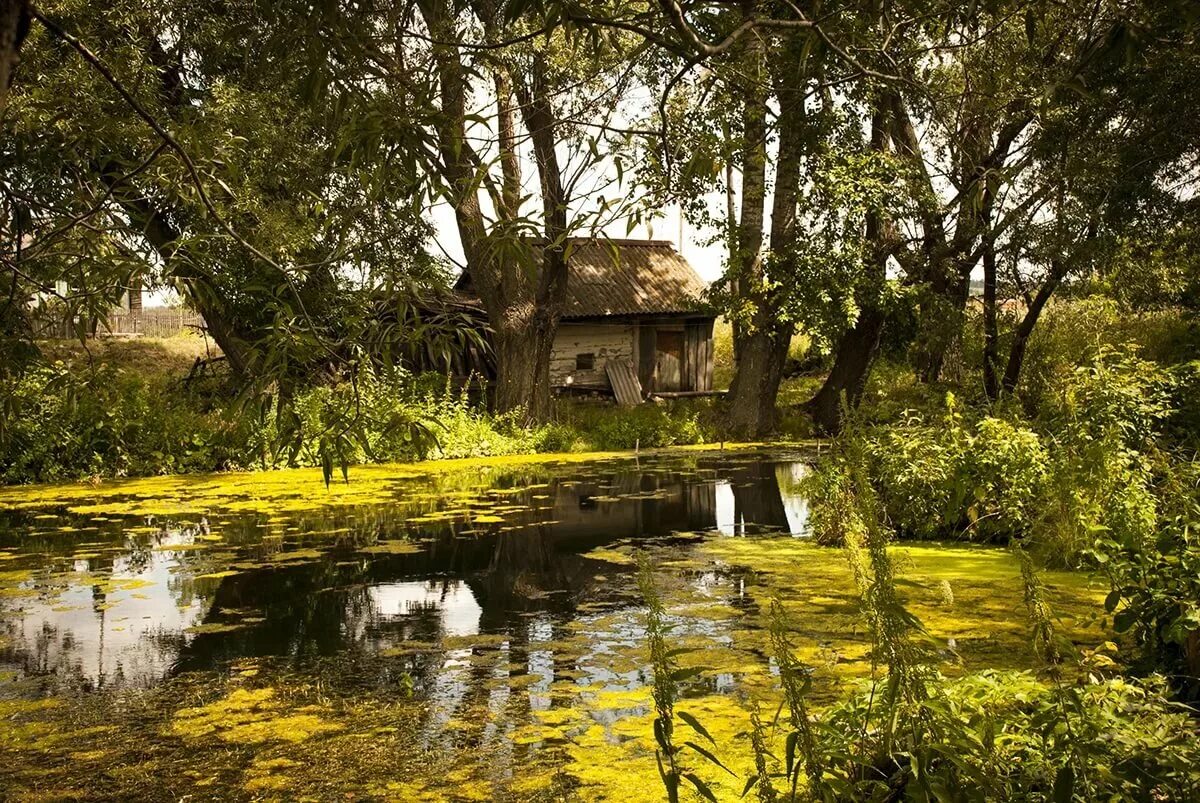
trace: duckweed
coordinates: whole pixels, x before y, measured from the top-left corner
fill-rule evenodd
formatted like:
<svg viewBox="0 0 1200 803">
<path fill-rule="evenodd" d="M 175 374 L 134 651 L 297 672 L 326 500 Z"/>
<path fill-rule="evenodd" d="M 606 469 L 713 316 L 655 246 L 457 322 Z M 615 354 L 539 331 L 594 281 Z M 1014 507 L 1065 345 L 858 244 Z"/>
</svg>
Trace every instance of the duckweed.
<svg viewBox="0 0 1200 803">
<path fill-rule="evenodd" d="M 827 705 L 871 669 L 853 578 L 843 554 L 788 535 L 803 529 L 781 506 L 747 509 L 743 491 L 762 487 L 761 453 L 688 454 L 539 462 L 504 460 L 355 470 L 350 485 L 323 486 L 316 471 L 195 477 L 0 491 L 0 558 L 0 662 L 20 670 L 0 680 L 0 785 L 18 798 L 44 793 L 62 799 L 210 798 L 581 801 L 657 799 L 661 786 L 655 759 L 642 610 L 630 566 L 635 549 L 651 552 L 684 680 L 677 709 L 704 723 L 736 778 L 688 756 L 720 800 L 737 800 L 754 763 L 747 737 L 751 699 L 769 711 L 780 701 L 764 629 L 768 601 L 779 596 L 795 623 L 797 652 L 813 669 L 813 706 Z M 982 666 L 1029 667 L 1018 565 L 1005 550 L 916 543 L 895 548 L 902 597 L 943 646 L 941 671 L 955 673 Z M 1105 638 L 1092 617 L 1101 587 L 1082 574 L 1046 573 L 1053 603 L 1067 634 L 1084 645 Z M 69 527 L 98 514 L 101 534 L 38 533 L 35 516 L 49 516 Z M 771 536 L 745 537 L 730 521 L 752 521 Z"/>
<path fill-rule="evenodd" d="M 200 739 L 211 735 L 230 743 L 254 744 L 273 741 L 301 742 L 320 734 L 341 730 L 342 726 L 327 721 L 317 714 L 323 710 L 315 707 L 300 709 L 303 713 L 289 712 L 278 699 L 274 689 L 264 688 L 256 690 L 237 689 L 225 697 L 206 706 L 182 709 L 176 712 L 170 733 L 187 739 Z"/>
</svg>

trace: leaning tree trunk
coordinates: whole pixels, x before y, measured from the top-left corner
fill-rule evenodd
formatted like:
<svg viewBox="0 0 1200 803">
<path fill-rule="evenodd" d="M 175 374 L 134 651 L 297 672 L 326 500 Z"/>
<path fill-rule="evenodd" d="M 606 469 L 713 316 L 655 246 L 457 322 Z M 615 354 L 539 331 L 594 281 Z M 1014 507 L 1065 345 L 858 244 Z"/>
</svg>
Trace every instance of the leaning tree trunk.
<svg viewBox="0 0 1200 803">
<path fill-rule="evenodd" d="M 842 429 L 844 409 L 852 410 L 857 408 L 865 389 L 871 367 L 878 353 L 885 322 L 883 311 L 875 304 L 861 311 L 855 324 L 839 341 L 834 364 L 824 384 L 806 405 L 817 429 L 822 434 L 835 435 Z"/>
<path fill-rule="evenodd" d="M 849 409 L 857 408 L 867 383 L 871 367 L 878 353 L 886 316 L 879 303 L 879 295 L 886 280 L 886 265 L 891 249 L 892 227 L 884 221 L 879 210 L 872 209 L 867 212 L 864 228 L 864 236 L 870 249 L 868 285 L 860 301 L 861 311 L 854 325 L 840 338 L 832 368 L 821 388 L 806 405 L 818 431 L 824 434 L 838 434 L 843 426 L 843 405 Z M 882 152 L 887 148 L 886 111 L 877 108 L 872 118 L 871 145 L 873 151 Z"/>
<path fill-rule="evenodd" d="M 1067 272 L 1066 261 L 1055 261 L 1048 276 L 1029 305 L 1025 315 L 1014 330 L 1007 363 L 1001 384 L 1004 393 L 1009 394 L 1014 392 L 1018 384 L 1028 343 L 1043 310 Z"/>
</svg>

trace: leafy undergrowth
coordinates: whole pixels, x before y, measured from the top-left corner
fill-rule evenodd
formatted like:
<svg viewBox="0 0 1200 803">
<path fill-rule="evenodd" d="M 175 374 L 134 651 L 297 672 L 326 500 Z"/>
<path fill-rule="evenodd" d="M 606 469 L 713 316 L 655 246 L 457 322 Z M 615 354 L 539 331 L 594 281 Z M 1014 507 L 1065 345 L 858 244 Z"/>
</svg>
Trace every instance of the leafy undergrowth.
<svg viewBox="0 0 1200 803">
<path fill-rule="evenodd" d="M 491 415 L 470 392 L 455 388 L 439 375 L 411 375 L 403 371 L 363 373 L 356 382 L 318 383 L 297 389 L 286 408 L 232 396 L 220 374 L 203 373 L 189 381 L 193 361 L 207 353 L 200 338 L 89 341 L 86 351 L 77 344 L 55 343 L 46 346 L 48 361 L 19 375 L 0 378 L 0 408 L 5 412 L 0 432 L 0 483 L 13 484 L 249 469 L 366 464 L 562 452 L 590 452 L 722 442 L 721 411 L 714 400 L 680 400 L 624 409 L 608 401 L 582 402 L 564 398 L 558 401 L 553 423 L 527 428 L 518 415 Z"/>
</svg>

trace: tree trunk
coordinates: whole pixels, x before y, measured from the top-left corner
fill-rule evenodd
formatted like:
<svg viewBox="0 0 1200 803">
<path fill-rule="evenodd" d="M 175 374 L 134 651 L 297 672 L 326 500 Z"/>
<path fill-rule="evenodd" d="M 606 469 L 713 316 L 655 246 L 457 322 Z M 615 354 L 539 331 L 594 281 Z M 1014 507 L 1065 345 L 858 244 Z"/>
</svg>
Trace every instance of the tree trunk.
<svg viewBox="0 0 1200 803">
<path fill-rule="evenodd" d="M 0 0 L 0 114 L 6 109 L 8 94 L 19 59 L 20 48 L 28 32 L 30 24 L 29 0 Z"/>
<path fill-rule="evenodd" d="M 221 350 L 236 381 L 247 379 L 249 367 L 250 346 L 232 318 L 226 311 L 220 293 L 208 276 L 199 270 L 194 260 L 174 258 L 182 235 L 170 220 L 148 197 L 129 186 L 116 184 L 113 171 L 101 169 L 101 179 L 112 193 L 114 199 L 162 260 L 165 274 L 181 282 L 192 305 L 205 321 L 207 331 Z"/>
<path fill-rule="evenodd" d="M 729 419 L 728 424 L 732 433 L 738 436 L 758 437 L 769 433 L 777 424 L 776 400 L 791 337 L 791 327 L 757 326 L 743 336 L 742 352 L 737 365 L 737 373 L 728 396 Z"/>
<path fill-rule="evenodd" d="M 762 262 L 766 184 L 767 97 L 764 64 L 764 45 L 760 37 L 749 36 L 743 56 L 745 93 L 742 109 L 742 135 L 741 206 L 734 251 L 731 255 L 730 264 L 734 273 L 733 282 L 739 297 L 759 295 L 763 283 Z M 733 330 L 734 363 L 741 365 L 743 351 L 752 340 L 754 324 L 747 326 L 738 321 Z M 729 390 L 731 398 L 739 394 L 740 371 L 736 371 Z"/>
<path fill-rule="evenodd" d="M 1002 389 L 1004 393 L 1010 394 L 1014 392 L 1018 384 L 1028 341 L 1047 302 L 1064 277 L 1067 269 L 1065 261 L 1055 261 L 1052 265 L 1050 273 L 1042 284 L 1024 316 L 1014 331 L 1007 363 L 1002 381 Z"/>
<path fill-rule="evenodd" d="M 730 430 L 738 436 L 758 437 L 769 433 L 777 424 L 776 401 L 794 328 L 790 322 L 781 322 L 778 292 L 768 287 L 761 256 L 766 177 L 766 98 L 761 92 L 751 92 L 745 100 L 744 126 L 747 139 L 743 186 L 743 208 L 737 248 L 740 291 L 746 292 L 756 311 L 749 326 L 735 329 L 735 372 L 727 397 Z M 770 241 L 772 257 L 784 261 L 794 249 L 796 222 L 796 205 L 802 159 L 808 143 L 808 122 L 805 117 L 804 92 L 806 82 L 797 79 L 798 69 L 774 84 L 780 107 L 778 152 L 776 162 Z M 747 61 L 761 77 L 762 50 L 750 50 Z"/>
<path fill-rule="evenodd" d="M 849 410 L 857 407 L 867 384 L 871 367 L 878 352 L 886 317 L 878 301 L 886 279 L 886 264 L 891 251 L 891 227 L 883 220 L 880 211 L 872 209 L 867 212 L 864 228 L 864 236 L 870 249 L 867 284 L 860 296 L 860 314 L 854 325 L 839 341 L 833 366 L 823 385 L 806 406 L 819 432 L 830 435 L 840 433 L 843 423 L 843 400 Z M 872 116 L 871 149 L 881 153 L 887 149 L 888 137 L 886 126 L 887 111 L 878 107 Z"/>
<path fill-rule="evenodd" d="M 836 435 L 841 430 L 843 423 L 843 402 L 848 410 L 857 409 L 868 381 L 870 369 L 878 353 L 886 318 L 877 304 L 863 310 L 855 324 L 839 341 L 834 364 L 824 384 L 806 405 L 820 434 Z"/>
<path fill-rule="evenodd" d="M 983 262 L 984 270 L 983 320 L 984 332 L 983 371 L 984 388 L 988 399 L 994 401 L 999 397 L 1000 390 L 997 372 L 998 362 L 999 336 L 998 332 L 997 285 L 995 243 L 991 233 L 985 235 Z"/>
<path fill-rule="evenodd" d="M 551 413 L 551 394 L 549 366 L 554 337 L 554 327 L 547 327 L 543 316 L 537 315 L 531 303 L 512 307 L 503 324 L 492 327 L 497 371 L 494 387 L 493 407 L 500 412 L 523 411 L 528 421 L 535 422 L 549 421 Z"/>
<path fill-rule="evenodd" d="M 557 154 L 559 122 L 550 99 L 549 70 L 540 54 L 533 57 L 528 76 L 509 63 L 495 73 L 501 131 L 498 144 L 501 153 L 502 189 L 495 201 L 502 220 L 489 227 L 479 198 L 481 173 L 488 170 L 467 134 L 470 85 L 477 71 L 466 62 L 458 42 L 457 6 L 444 0 L 418 0 L 417 7 L 436 40 L 431 47 L 437 70 L 440 107 L 437 129 L 441 176 L 449 187 L 469 274 L 485 308 L 493 333 L 497 373 L 492 401 L 497 412 L 523 411 L 527 423 L 547 422 L 551 413 L 549 371 L 551 349 L 566 295 L 567 269 L 567 199 Z M 510 89 L 518 101 L 518 111 L 527 131 L 539 174 L 543 217 L 543 236 L 540 243 L 521 237 L 519 248 L 498 249 L 501 240 L 520 228 L 518 214 L 519 162 L 515 157 L 514 111 L 509 102 Z M 495 5 L 481 3 L 475 9 L 490 32 L 499 21 Z M 522 265 L 511 255 L 524 250 Z"/>
</svg>

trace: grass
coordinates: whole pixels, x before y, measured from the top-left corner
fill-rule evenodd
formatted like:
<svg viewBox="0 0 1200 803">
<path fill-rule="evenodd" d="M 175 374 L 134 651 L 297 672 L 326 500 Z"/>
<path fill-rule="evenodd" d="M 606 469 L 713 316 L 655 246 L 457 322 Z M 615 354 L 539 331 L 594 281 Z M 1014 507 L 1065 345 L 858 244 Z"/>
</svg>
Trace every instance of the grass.
<svg viewBox="0 0 1200 803">
<path fill-rule="evenodd" d="M 135 337 L 107 337 L 88 340 L 85 345 L 76 340 L 52 340 L 39 343 L 39 347 L 48 360 L 80 365 L 91 363 L 110 363 L 147 377 L 183 378 L 189 373 L 196 360 L 220 356 L 221 352 L 209 339 L 193 334 L 183 334 L 167 338 Z"/>
<path fill-rule="evenodd" d="M 718 389 L 728 389 L 735 372 L 732 326 L 728 320 L 722 317 L 715 321 L 713 336 L 714 368 L 714 387 Z M 807 334 L 798 333 L 793 336 L 789 350 L 789 360 L 802 361 L 809 353 L 812 348 L 812 340 Z M 780 405 L 784 406 L 793 402 L 788 399 L 787 389 L 792 386 L 806 388 L 812 384 L 814 393 L 820 382 L 819 378 L 811 376 L 801 376 L 798 383 L 786 379 L 781 388 Z M 804 398 L 798 399 L 795 403 L 807 400 L 813 393 L 809 393 Z"/>
</svg>

